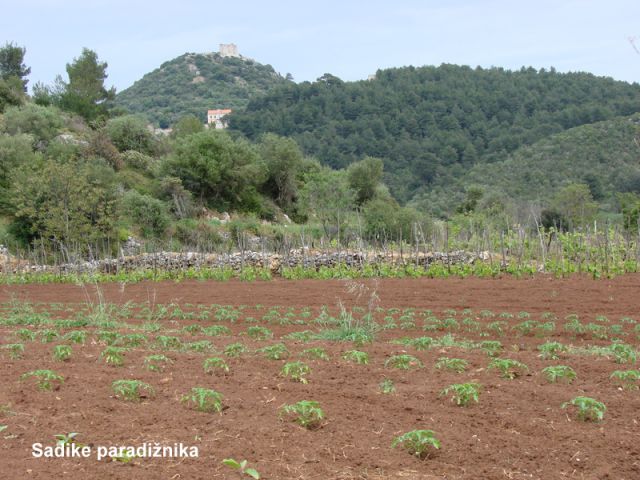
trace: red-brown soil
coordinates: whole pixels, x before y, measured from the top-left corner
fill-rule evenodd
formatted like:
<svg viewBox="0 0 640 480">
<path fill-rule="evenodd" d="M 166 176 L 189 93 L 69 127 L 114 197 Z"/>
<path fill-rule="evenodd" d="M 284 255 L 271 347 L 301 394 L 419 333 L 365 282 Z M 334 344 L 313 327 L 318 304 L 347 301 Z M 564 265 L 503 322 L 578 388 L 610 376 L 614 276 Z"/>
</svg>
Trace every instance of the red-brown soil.
<svg viewBox="0 0 640 480">
<path fill-rule="evenodd" d="M 279 375 L 285 360 L 268 360 L 254 351 L 293 331 L 320 330 L 312 321 L 326 304 L 334 313 L 339 300 L 349 309 L 355 304 L 364 306 L 371 292 L 356 300 L 343 281 L 226 282 L 103 284 L 97 296 L 95 286 L 43 285 L 0 287 L 0 302 L 33 301 L 37 310 L 51 312 L 52 318 L 70 318 L 89 300 L 95 308 L 100 296 L 105 303 L 135 302 L 131 318 L 121 319 L 130 325 L 119 330 L 129 334 L 142 323 L 140 305 L 178 304 L 186 311 L 198 311 L 198 304 L 215 311 L 213 304 L 247 307 L 236 322 L 166 318 L 160 321 L 162 332 L 145 334 L 152 340 L 159 334 L 179 336 L 184 341 L 210 340 L 219 353 L 160 351 L 153 345 L 130 348 L 123 367 L 108 366 L 99 357 L 105 345 L 97 341 L 96 328 L 89 326 L 85 345 L 72 344 L 73 354 L 68 362 L 53 361 L 52 346 L 64 343 L 57 338 L 53 343 L 18 341 L 14 332 L 23 326 L 0 326 L 0 344 L 25 343 L 23 359 L 10 359 L 6 351 L 0 351 L 0 425 L 8 426 L 0 433 L 0 478 L 14 479 L 240 479 L 220 461 L 229 457 L 248 460 L 266 479 L 640 479 L 640 391 L 618 389 L 609 378 L 613 371 L 637 368 L 634 364 L 617 364 L 610 357 L 570 354 L 558 360 L 542 360 L 536 347 L 546 341 L 558 341 L 568 345 L 610 345 L 610 340 L 574 337 L 563 329 L 566 315 L 574 313 L 586 324 L 605 314 L 610 321 L 603 325 L 622 325 L 625 343 L 639 347 L 633 324 L 618 321 L 625 315 L 640 321 L 640 274 L 595 281 L 588 278 L 383 280 L 365 283 L 376 290 L 380 307 L 415 308 L 416 328 L 395 328 L 381 332 L 374 343 L 357 347 L 371 356 L 369 365 L 355 365 L 342 358 L 342 352 L 356 348 L 351 343 L 283 340 L 295 361 L 306 347 L 325 347 L 330 360 L 303 360 L 312 368 L 308 384 L 295 383 Z M 133 459 L 130 463 L 89 459 L 33 459 L 31 444 L 55 445 L 54 435 L 80 431 L 78 441 L 96 447 L 101 445 L 139 445 L 145 442 L 199 446 L 199 459 Z M 482 350 L 442 347 L 422 351 L 389 342 L 404 337 L 440 337 L 451 332 L 459 339 L 498 340 L 505 346 L 502 356 L 528 364 L 529 373 L 513 380 L 503 379 L 486 365 L 492 360 Z M 502 320 L 508 323 L 504 336 L 481 336 L 462 327 L 458 331 L 423 331 L 424 319 L 418 314 L 428 308 L 441 319 L 454 314 L 459 323 L 465 316 L 481 324 Z M 390 444 L 396 436 L 413 429 L 434 429 L 443 447 L 423 461 Z M 318 400 L 327 417 L 321 428 L 310 431 L 279 417 L 279 406 L 301 400 Z M 227 407 L 222 414 L 194 412 L 179 401 L 195 385 L 219 390 Z M 560 404 L 580 395 L 595 398 L 607 405 L 604 422 L 578 422 L 574 411 L 562 409 Z M 138 379 L 153 385 L 156 397 L 134 403 L 115 398 L 110 383 L 118 379 Z M 558 316 L 554 333 L 544 337 L 522 336 L 510 327 L 522 321 L 518 312 L 529 312 L 531 319 L 539 320 L 544 311 Z M 207 357 L 225 356 L 220 353 L 228 343 L 243 342 L 249 351 L 237 358 L 226 358 L 232 372 L 225 376 L 204 375 L 201 362 Z M 452 383 L 476 382 L 483 384 L 480 403 L 459 407 L 438 393 Z M 30 382 L 19 381 L 22 374 L 37 369 L 52 369 L 66 378 L 59 390 L 40 392 Z M 578 374 L 573 384 L 549 384 L 540 372 L 546 365 L 570 365 Z M 426 367 L 408 371 L 385 368 L 386 358 L 404 352 L 419 358 Z M 179 329 L 190 324 L 228 326 L 232 336 L 208 337 L 190 334 Z M 470 363 L 466 373 L 457 374 L 432 368 L 440 356 L 464 358 Z M 162 352 L 175 361 L 161 374 L 144 369 L 144 356 Z M 256 306 L 284 306 L 278 310 L 284 315 L 291 306 L 298 324 L 270 323 L 261 317 L 270 309 Z M 273 339 L 258 341 L 246 336 L 248 327 L 259 324 L 273 331 Z M 397 392 L 380 394 L 381 379 L 393 379 Z M 311 317 L 302 319 L 301 308 L 310 307 Z M 56 310 L 50 304 L 61 303 L 71 311 Z M 480 313 L 490 309 L 497 316 L 490 318 Z M 502 312 L 512 313 L 514 318 L 497 317 Z M 387 311 L 375 317 L 382 324 Z M 257 324 L 245 321 L 248 316 L 258 320 Z"/>
</svg>

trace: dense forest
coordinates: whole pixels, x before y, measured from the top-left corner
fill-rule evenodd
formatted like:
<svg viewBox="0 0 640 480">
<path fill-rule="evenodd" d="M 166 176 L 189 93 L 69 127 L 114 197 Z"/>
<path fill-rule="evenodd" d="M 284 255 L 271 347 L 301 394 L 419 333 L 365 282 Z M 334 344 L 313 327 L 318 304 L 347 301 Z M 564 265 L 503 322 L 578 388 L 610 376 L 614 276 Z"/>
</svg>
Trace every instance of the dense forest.
<svg viewBox="0 0 640 480">
<path fill-rule="evenodd" d="M 543 138 L 570 128 L 640 111 L 640 86 L 584 73 L 561 74 L 553 70 L 523 69 L 513 72 L 498 68 L 487 69 L 450 65 L 436 67 L 401 68 L 378 71 L 373 81 L 344 82 L 328 73 L 316 81 L 281 86 L 265 96 L 252 99 L 245 111 L 234 113 L 229 124 L 252 140 L 267 132 L 294 138 L 306 153 L 335 168 L 343 168 L 366 155 L 383 159 L 386 173 L 385 179 L 395 197 L 402 202 L 409 201 L 416 192 L 428 190 L 430 185 L 452 183 L 473 166 L 505 160 L 509 153 Z"/>
<path fill-rule="evenodd" d="M 228 108 L 236 110 L 245 107 L 251 98 L 269 91 L 276 86 L 288 82 L 269 65 L 263 65 L 250 59 L 227 57 L 223 58 L 217 53 L 200 54 L 187 53 L 164 63 L 157 69 L 145 75 L 130 87 L 117 94 L 115 104 L 132 113 L 141 114 L 152 123 L 162 128 L 168 128 L 182 117 L 189 114 L 196 116 L 205 122 L 207 109 Z"/>
<path fill-rule="evenodd" d="M 23 62 L 26 49 L 7 43 L 0 51 L 0 243 L 21 248 L 36 248 L 86 256 L 115 253 L 131 236 L 150 248 L 185 250 L 247 248 L 246 238 L 266 238 L 281 246 L 295 238 L 316 241 L 324 245 L 387 244 L 440 231 L 443 219 L 452 235 L 480 229 L 507 230 L 519 225 L 564 230 L 586 228 L 596 220 L 612 221 L 630 232 L 637 232 L 640 209 L 640 115 L 640 87 L 586 74 L 565 74 L 527 69 L 516 72 L 450 66 L 380 70 L 373 81 L 345 83 L 327 74 L 316 82 L 296 85 L 283 79 L 278 87 L 249 101 L 247 110 L 232 114 L 232 130 L 208 130 L 201 119 L 169 101 L 178 117 L 169 135 L 157 134 L 146 116 L 127 113 L 116 101 L 116 92 L 106 87 L 107 64 L 88 48 L 66 65 L 66 78 L 60 76 L 52 86 L 37 84 L 27 93 L 29 69 Z M 224 80 L 230 90 L 239 82 Z"/>
</svg>

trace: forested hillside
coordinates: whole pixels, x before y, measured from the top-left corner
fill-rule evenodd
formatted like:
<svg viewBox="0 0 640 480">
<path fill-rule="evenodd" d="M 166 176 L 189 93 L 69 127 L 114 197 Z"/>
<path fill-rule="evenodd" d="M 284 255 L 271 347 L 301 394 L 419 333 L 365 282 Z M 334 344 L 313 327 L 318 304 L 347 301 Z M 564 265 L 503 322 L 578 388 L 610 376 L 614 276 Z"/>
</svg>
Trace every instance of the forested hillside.
<svg viewBox="0 0 640 480">
<path fill-rule="evenodd" d="M 607 211 L 616 211 L 617 194 L 631 192 L 640 193 L 640 115 L 619 118 L 576 127 L 540 140 L 532 145 L 519 148 L 502 161 L 474 166 L 454 182 L 438 180 L 428 188 L 422 188 L 414 198 L 412 205 L 440 216 L 464 202 L 469 191 L 481 189 L 484 198 L 501 198 L 506 201 L 529 202 L 541 205 L 548 204 L 557 192 L 567 185 L 574 183 L 587 185 L 592 196 Z"/>
<path fill-rule="evenodd" d="M 509 153 L 551 135 L 574 127 L 640 111 L 640 86 L 584 73 L 561 74 L 553 70 L 523 69 L 513 72 L 498 68 L 487 69 L 450 65 L 380 70 L 373 81 L 345 82 L 328 74 L 313 82 L 283 85 L 265 96 L 254 99 L 248 104 L 246 111 L 233 113 L 230 126 L 254 140 L 267 131 L 294 138 L 306 153 L 335 168 L 342 168 L 366 155 L 383 158 L 386 182 L 398 200 L 409 201 L 417 191 L 427 190 L 433 184 L 453 184 L 475 165 L 505 160 Z"/>
<path fill-rule="evenodd" d="M 222 108 L 240 109 L 248 104 L 250 98 L 265 93 L 275 86 L 287 82 L 269 65 L 263 65 L 250 59 L 228 57 L 224 58 L 217 53 L 199 54 L 187 53 L 162 64 L 159 68 L 145 75 L 133 85 L 119 93 L 116 98 L 116 104 L 132 113 L 142 114 L 151 122 L 163 128 L 168 127 L 184 116 L 190 114 L 195 115 L 205 122 L 207 109 Z"/>
</svg>

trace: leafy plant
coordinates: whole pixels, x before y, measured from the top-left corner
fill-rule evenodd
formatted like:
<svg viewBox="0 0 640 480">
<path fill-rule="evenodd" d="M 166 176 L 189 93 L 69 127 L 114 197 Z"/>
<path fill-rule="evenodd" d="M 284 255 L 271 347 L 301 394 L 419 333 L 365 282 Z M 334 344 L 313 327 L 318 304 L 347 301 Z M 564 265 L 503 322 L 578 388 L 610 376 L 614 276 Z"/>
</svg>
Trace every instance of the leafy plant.
<svg viewBox="0 0 640 480">
<path fill-rule="evenodd" d="M 16 360 L 22 358 L 22 356 L 24 352 L 24 345 L 19 343 L 15 343 L 17 344 L 6 344 L 1 347 L 9 352 L 9 357 L 12 359 Z"/>
<path fill-rule="evenodd" d="M 499 370 L 501 377 L 508 379 L 513 379 L 521 375 L 525 372 L 528 371 L 528 367 L 524 364 L 518 361 L 510 359 L 501 359 L 497 358 L 499 359 L 495 359 L 489 364 L 488 369 L 495 369 Z"/>
<path fill-rule="evenodd" d="M 116 395 L 127 401 L 138 401 L 142 398 L 153 397 L 155 393 L 154 389 L 148 384 L 138 380 L 117 380 L 112 383 L 112 388 Z"/>
<path fill-rule="evenodd" d="M 108 346 L 102 351 L 101 356 L 107 364 L 115 366 L 122 366 L 124 363 L 124 353 L 127 349 L 120 347 Z"/>
<path fill-rule="evenodd" d="M 15 330 L 15 334 L 20 340 L 25 341 L 33 341 L 35 340 L 36 332 L 33 331 L 25 328 L 21 329 Z"/>
<path fill-rule="evenodd" d="M 609 378 L 616 380 L 624 389 L 631 390 L 637 390 L 639 387 L 637 383 L 640 379 L 640 370 L 630 370 L 622 371 L 618 370 L 613 372 Z"/>
<path fill-rule="evenodd" d="M 230 357 L 237 357 L 246 352 L 248 348 L 243 344 L 239 342 L 229 344 L 224 348 L 223 353 Z"/>
<path fill-rule="evenodd" d="M 589 397 L 579 396 L 561 405 L 562 408 L 566 408 L 571 405 L 576 407 L 578 419 L 585 421 L 590 420 L 595 421 L 599 421 L 603 420 L 606 407 L 603 403 Z"/>
<path fill-rule="evenodd" d="M 556 360 L 560 358 L 560 354 L 568 350 L 566 346 L 559 342 L 548 342 L 538 346 L 538 350 L 540 351 L 539 357 L 543 359 L 549 359 Z"/>
<path fill-rule="evenodd" d="M 453 371 L 457 373 L 461 373 L 465 371 L 468 365 L 467 360 L 457 358 L 439 357 L 434 367 L 441 370 L 445 369 Z"/>
<path fill-rule="evenodd" d="M 395 392 L 396 390 L 394 383 L 391 379 L 384 379 L 379 385 L 379 386 L 381 393 L 386 394 L 390 394 Z"/>
<path fill-rule="evenodd" d="M 224 359 L 217 357 L 212 357 L 206 359 L 203 364 L 204 371 L 208 374 L 217 374 L 218 372 L 223 373 L 229 373 L 230 369 Z"/>
<path fill-rule="evenodd" d="M 75 331 L 71 331 L 64 335 L 64 340 L 77 344 L 84 344 L 86 340 L 86 335 L 87 335 L 85 331 L 77 330 Z"/>
<path fill-rule="evenodd" d="M 161 354 L 155 354 L 144 357 L 144 364 L 147 370 L 157 372 L 162 372 L 166 366 L 174 362 L 165 355 Z"/>
<path fill-rule="evenodd" d="M 66 434 L 57 434 L 53 437 L 55 437 L 57 441 L 57 445 L 61 445 L 64 446 L 73 444 L 81 448 L 83 444 L 79 444 L 76 440 L 76 437 L 80 434 L 76 432 Z"/>
<path fill-rule="evenodd" d="M 266 358 L 273 360 L 279 360 L 284 359 L 289 357 L 290 353 L 284 344 L 281 343 L 273 345 L 267 346 L 257 350 L 258 353 L 264 354 Z"/>
<path fill-rule="evenodd" d="M 259 340 L 264 340 L 269 338 L 273 336 L 273 332 L 265 327 L 257 326 L 252 326 L 247 329 L 247 335 L 251 338 Z"/>
<path fill-rule="evenodd" d="M 543 369 L 542 372 L 550 383 L 556 383 L 559 379 L 563 379 L 567 381 L 567 383 L 571 383 L 575 380 L 576 376 L 575 371 L 571 367 L 562 365 L 556 366 L 550 366 Z"/>
<path fill-rule="evenodd" d="M 290 378 L 294 381 L 299 382 L 305 384 L 309 382 L 305 377 L 311 373 L 310 367 L 304 363 L 299 361 L 292 362 L 286 363 L 283 367 L 281 371 L 282 376 Z"/>
<path fill-rule="evenodd" d="M 324 348 L 318 347 L 314 347 L 312 348 L 306 349 L 301 352 L 301 355 L 305 356 L 312 359 L 329 360 L 329 357 Z"/>
<path fill-rule="evenodd" d="M 476 383 L 465 383 L 463 384 L 452 384 L 441 391 L 439 396 L 444 396 L 452 394 L 452 401 L 455 401 L 456 405 L 461 406 L 467 406 L 472 400 L 478 404 L 481 385 Z"/>
<path fill-rule="evenodd" d="M 71 357 L 72 353 L 72 348 L 67 345 L 56 345 L 53 350 L 53 356 L 55 360 L 60 361 L 67 361 Z"/>
<path fill-rule="evenodd" d="M 50 370 L 36 370 L 25 373 L 21 377 L 22 380 L 32 377 L 36 379 L 37 385 L 40 390 L 46 391 L 54 389 L 58 389 L 63 382 L 64 384 L 64 377 Z"/>
<path fill-rule="evenodd" d="M 636 350 L 630 345 L 622 343 L 614 343 L 607 348 L 614 356 L 615 362 L 620 364 L 625 363 L 636 363 Z"/>
<path fill-rule="evenodd" d="M 239 472 L 240 476 L 248 476 L 256 480 L 258 480 L 261 478 L 259 472 L 253 468 L 248 468 L 247 465 L 248 464 L 247 460 L 243 460 L 239 462 L 232 458 L 228 458 L 223 460 L 222 459 L 222 463 L 230 467 Z"/>
<path fill-rule="evenodd" d="M 501 341 L 490 340 L 486 340 L 479 343 L 478 347 L 485 352 L 488 356 L 492 357 L 496 355 L 502 351 L 503 347 Z"/>
<path fill-rule="evenodd" d="M 162 348 L 167 349 L 177 349 L 181 348 L 182 344 L 181 340 L 177 337 L 173 336 L 158 335 L 155 340 L 160 344 Z"/>
<path fill-rule="evenodd" d="M 223 410 L 223 406 L 222 402 L 223 398 L 222 394 L 214 390 L 201 387 L 193 387 L 189 393 L 182 396 L 181 401 L 192 406 L 197 410 L 203 412 L 209 412 L 211 413 L 216 412 L 221 413 Z"/>
<path fill-rule="evenodd" d="M 280 415 L 288 415 L 293 417 L 296 422 L 305 428 L 310 429 L 318 428 L 325 417 L 324 413 L 320 407 L 319 402 L 307 400 L 303 400 L 291 405 L 284 405 L 280 411 Z"/>
<path fill-rule="evenodd" d="M 406 354 L 400 355 L 395 355 L 388 358 L 385 362 L 385 367 L 390 367 L 399 369 L 404 370 L 408 370 L 411 368 L 421 368 L 424 366 L 422 362 L 414 356 Z"/>
<path fill-rule="evenodd" d="M 391 445 L 393 449 L 399 446 L 411 454 L 416 456 L 419 458 L 424 458 L 428 456 L 431 449 L 440 449 L 441 443 L 435 436 L 435 432 L 431 430 L 413 430 L 395 438 Z"/>
<path fill-rule="evenodd" d="M 343 359 L 353 362 L 357 364 L 369 364 L 369 357 L 367 353 L 362 351 L 354 350 L 349 350 L 351 351 L 344 352 L 342 356 Z"/>
</svg>

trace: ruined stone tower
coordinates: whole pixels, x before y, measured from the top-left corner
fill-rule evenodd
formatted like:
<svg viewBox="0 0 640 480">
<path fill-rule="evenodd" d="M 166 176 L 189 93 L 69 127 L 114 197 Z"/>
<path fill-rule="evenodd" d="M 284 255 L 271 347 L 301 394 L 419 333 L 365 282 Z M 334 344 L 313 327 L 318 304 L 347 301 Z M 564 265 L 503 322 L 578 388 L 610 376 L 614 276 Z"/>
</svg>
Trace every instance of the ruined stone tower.
<svg viewBox="0 0 640 480">
<path fill-rule="evenodd" d="M 235 44 L 231 43 L 232 44 L 220 44 L 219 48 L 219 52 L 220 56 L 225 57 L 240 57 L 237 46 Z"/>
</svg>

